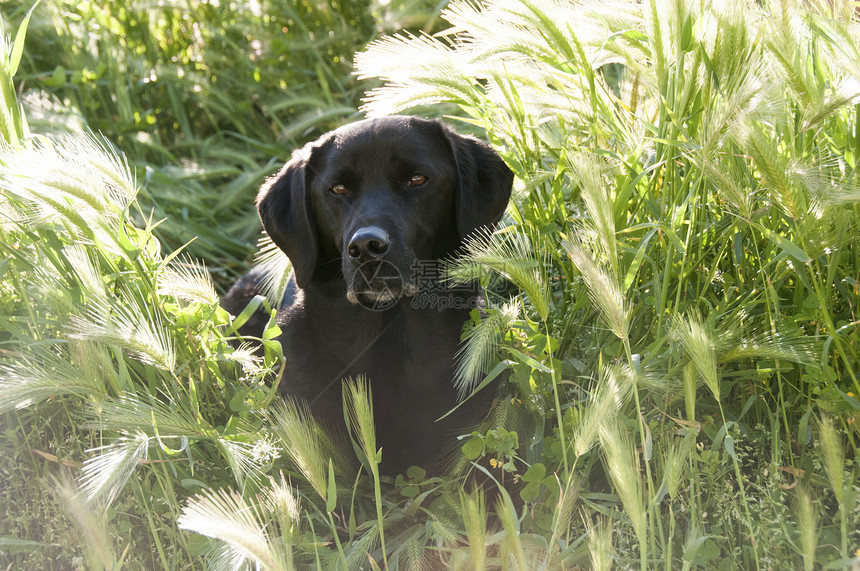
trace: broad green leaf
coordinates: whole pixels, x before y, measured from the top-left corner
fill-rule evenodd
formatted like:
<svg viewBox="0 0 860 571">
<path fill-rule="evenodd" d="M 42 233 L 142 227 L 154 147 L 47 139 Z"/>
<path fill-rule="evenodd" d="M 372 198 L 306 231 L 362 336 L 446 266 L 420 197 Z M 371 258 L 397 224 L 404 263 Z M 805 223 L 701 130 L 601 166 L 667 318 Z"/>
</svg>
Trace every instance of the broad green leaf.
<svg viewBox="0 0 860 571">
<path fill-rule="evenodd" d="M 521 363 L 527 364 L 537 370 L 547 373 L 553 373 L 550 368 L 531 357 L 512 347 L 504 347 L 505 350 L 515 357 L 517 357 Z"/>
<path fill-rule="evenodd" d="M 14 77 L 17 71 L 22 55 L 28 26 L 30 18 L 35 8 L 41 0 L 37 0 L 28 11 L 25 17 L 22 21 L 18 29 L 8 63 L 9 76 Z"/>
<path fill-rule="evenodd" d="M 629 290 L 638 272 L 647 251 L 651 239 L 658 229 L 654 228 L 640 241 L 633 259 L 628 267 L 623 280 L 622 289 L 625 292 Z"/>
<path fill-rule="evenodd" d="M 268 307 L 268 303 L 264 296 L 260 295 L 256 295 L 247 305 L 233 321 L 232 328 L 238 333 L 238 329 L 242 327 L 253 315 L 260 307 L 266 308 Z"/>
<path fill-rule="evenodd" d="M 333 465 L 331 457 L 329 458 L 328 471 L 328 480 L 326 496 L 326 511 L 330 513 L 333 512 L 336 507 L 337 497 L 337 491 Z"/>
<path fill-rule="evenodd" d="M 807 263 L 809 259 L 808 255 L 798 246 L 784 237 L 774 232 L 770 229 L 758 223 L 751 223 L 770 241 L 784 252 L 802 263 Z"/>
<path fill-rule="evenodd" d="M 426 476 L 426 470 L 418 466 L 410 466 L 407 470 L 407 476 L 411 481 L 416 482 L 420 482 L 424 480 Z"/>
<path fill-rule="evenodd" d="M 648 462 L 652 459 L 653 453 L 653 441 L 650 428 L 647 423 L 643 423 L 645 434 L 644 450 L 643 451 L 644 459 Z"/>
<path fill-rule="evenodd" d="M 483 442 L 479 437 L 476 436 L 471 438 L 463 444 L 461 448 L 466 458 L 470 460 L 475 460 L 480 456 L 484 449 Z"/>
<path fill-rule="evenodd" d="M 546 477 L 546 466 L 542 463 L 535 463 L 522 475 L 521 479 L 526 482 L 539 482 Z"/>
<path fill-rule="evenodd" d="M 734 441 L 732 435 L 726 434 L 724 441 L 726 449 L 731 458 L 735 461 L 739 460 L 738 459 L 735 452 L 734 445 Z"/>
<path fill-rule="evenodd" d="M 811 432 L 808 428 L 809 420 L 813 407 L 809 407 L 800 420 L 798 424 L 798 441 L 800 445 L 805 447 L 811 442 L 812 438 Z"/>
</svg>

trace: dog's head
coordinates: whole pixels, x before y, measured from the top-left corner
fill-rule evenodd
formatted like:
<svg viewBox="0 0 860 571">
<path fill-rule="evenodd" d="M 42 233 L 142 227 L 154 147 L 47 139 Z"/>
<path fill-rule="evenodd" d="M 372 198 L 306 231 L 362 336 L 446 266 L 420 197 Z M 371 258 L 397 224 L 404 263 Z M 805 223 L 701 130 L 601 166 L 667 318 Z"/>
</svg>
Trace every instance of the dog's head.
<svg viewBox="0 0 860 571">
<path fill-rule="evenodd" d="M 441 259 L 457 250 L 463 240 L 481 228 L 493 226 L 501 217 L 510 197 L 513 175 L 495 151 L 476 139 L 457 134 L 440 122 L 402 116 L 359 121 L 331 132 L 298 151 L 276 176 L 265 183 L 257 198 L 257 208 L 266 232 L 291 260 L 298 286 L 304 288 L 314 280 L 345 279 L 348 299 L 354 303 L 380 301 L 412 295 L 419 289 L 414 276 L 417 261 Z"/>
</svg>

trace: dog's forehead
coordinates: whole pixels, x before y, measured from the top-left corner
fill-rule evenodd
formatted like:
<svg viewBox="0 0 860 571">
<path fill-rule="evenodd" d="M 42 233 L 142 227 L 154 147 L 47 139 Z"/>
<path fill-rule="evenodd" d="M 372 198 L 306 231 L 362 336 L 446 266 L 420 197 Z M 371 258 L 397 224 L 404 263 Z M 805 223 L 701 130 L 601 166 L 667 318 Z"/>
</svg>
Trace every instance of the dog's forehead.
<svg viewBox="0 0 860 571">
<path fill-rule="evenodd" d="M 330 141 L 335 150 L 348 154 L 354 153 L 367 154 L 366 159 L 373 159 L 373 155 L 378 154 L 380 159 L 398 155 L 410 156 L 417 159 L 422 155 L 435 155 L 447 151 L 448 147 L 440 127 L 432 122 L 404 116 L 393 116 L 375 119 L 368 119 L 345 125 L 332 132 Z"/>
<path fill-rule="evenodd" d="M 361 120 L 343 125 L 331 132 L 337 140 L 346 141 L 351 139 L 377 135 L 402 135 L 421 127 L 432 124 L 432 122 L 412 117 L 395 115 Z"/>
</svg>

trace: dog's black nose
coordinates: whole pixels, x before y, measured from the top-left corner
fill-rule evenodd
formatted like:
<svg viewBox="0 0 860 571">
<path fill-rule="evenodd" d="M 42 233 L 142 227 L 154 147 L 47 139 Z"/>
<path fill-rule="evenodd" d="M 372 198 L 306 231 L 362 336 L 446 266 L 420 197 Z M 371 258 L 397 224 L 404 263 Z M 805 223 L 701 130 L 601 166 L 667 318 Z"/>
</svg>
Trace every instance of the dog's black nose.
<svg viewBox="0 0 860 571">
<path fill-rule="evenodd" d="M 372 226 L 361 228 L 354 233 L 347 247 L 347 253 L 352 260 L 361 262 L 376 259 L 382 259 L 387 255 L 390 249 L 390 241 L 388 233 L 379 227 Z"/>
</svg>

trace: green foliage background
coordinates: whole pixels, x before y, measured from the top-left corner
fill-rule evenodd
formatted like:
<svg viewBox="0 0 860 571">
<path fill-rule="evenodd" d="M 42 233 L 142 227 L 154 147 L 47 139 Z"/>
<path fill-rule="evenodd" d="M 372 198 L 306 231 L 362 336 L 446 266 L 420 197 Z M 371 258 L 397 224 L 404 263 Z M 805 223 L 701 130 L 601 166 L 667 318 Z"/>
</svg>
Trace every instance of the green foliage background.
<svg viewBox="0 0 860 571">
<path fill-rule="evenodd" d="M 682 0 L 585 3 L 521 0 L 443 5 L 401 2 L 112 3 L 106 6 L 55 0 L 41 3 L 26 21 L 27 5 L 2 3 L 6 32 L 28 21 L 26 47 L 15 36 L 2 46 L 3 147 L 0 164 L 0 408 L 3 412 L 0 502 L 10 508 L 0 525 L 4 562 L 17 568 L 129 567 L 398 568 L 842 568 L 857 565 L 858 535 L 858 249 L 860 120 L 860 22 L 853 2 L 710 3 Z M 217 307 L 217 290 L 245 268 L 260 229 L 250 207 L 255 188 L 303 141 L 351 118 L 364 114 L 447 112 L 461 128 L 485 133 L 517 175 L 516 193 L 501 230 L 469 245 L 469 255 L 450 264 L 451 279 L 481 279 L 488 288 L 492 309 L 467 326 L 457 382 L 468 394 L 484 376 L 506 378 L 489 420 L 461 439 L 463 473 L 431 478 L 417 467 L 393 480 L 380 477 L 366 384 L 359 379 L 348 386 L 352 451 L 316 425 L 300 403 L 281 403 L 275 392 L 281 356 L 273 325 L 264 336 L 265 356 L 229 344 L 238 321 Z M 87 126 L 124 153 L 92 136 L 68 135 Z M 476 474 L 488 482 L 489 494 L 469 486 Z"/>
<path fill-rule="evenodd" d="M 254 213 L 247 209 L 248 199 L 266 176 L 276 171 L 294 148 L 357 115 L 357 106 L 363 89 L 352 76 L 353 52 L 384 32 L 427 24 L 433 3 L 398 2 L 386 7 L 364 0 L 331 4 L 323 2 L 112 2 L 108 5 L 78 1 L 45 2 L 36 9 L 29 27 L 29 39 L 18 76 L 36 133 L 86 127 L 120 146 L 137 173 L 141 189 L 139 199 L 147 211 L 154 209 L 154 218 L 171 220 L 158 233 L 167 248 L 174 250 L 194 237 L 190 252 L 224 266 L 244 260 L 260 232 Z M 30 3 L 4 2 L 2 8 L 5 18 L 16 23 L 30 7 Z"/>
</svg>

